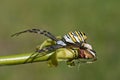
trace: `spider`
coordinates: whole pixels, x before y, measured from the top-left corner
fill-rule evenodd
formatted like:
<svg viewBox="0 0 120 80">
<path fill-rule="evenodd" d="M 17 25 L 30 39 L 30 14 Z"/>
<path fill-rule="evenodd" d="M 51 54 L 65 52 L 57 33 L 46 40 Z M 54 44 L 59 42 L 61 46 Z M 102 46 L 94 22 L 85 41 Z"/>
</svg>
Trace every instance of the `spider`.
<svg viewBox="0 0 120 80">
<path fill-rule="evenodd" d="M 17 36 L 23 33 L 29 32 L 30 33 L 42 34 L 43 35 L 51 39 L 51 41 L 49 45 L 45 46 L 44 45 L 41 47 L 37 48 L 35 52 L 37 52 L 37 54 L 34 54 L 34 53 L 29 57 L 33 57 L 31 61 L 32 62 L 35 58 L 36 57 L 42 52 L 48 52 L 48 53 L 56 50 L 61 48 L 65 48 L 75 50 L 77 50 L 78 54 L 76 58 L 77 59 L 94 59 L 91 61 L 95 61 L 97 59 L 96 56 L 96 52 L 93 50 L 91 45 L 86 42 L 87 37 L 85 33 L 83 32 L 78 31 L 70 32 L 67 34 L 66 34 L 61 38 L 56 37 L 52 34 L 49 32 L 45 30 L 37 29 L 30 29 L 26 30 L 13 34 L 12 37 L 15 36 Z M 42 56 L 45 55 L 47 54 L 42 54 Z M 28 60 L 24 61 L 27 62 L 27 61 Z M 75 63 L 71 64 L 72 65 Z M 72 61 L 71 59 L 70 61 Z"/>
</svg>

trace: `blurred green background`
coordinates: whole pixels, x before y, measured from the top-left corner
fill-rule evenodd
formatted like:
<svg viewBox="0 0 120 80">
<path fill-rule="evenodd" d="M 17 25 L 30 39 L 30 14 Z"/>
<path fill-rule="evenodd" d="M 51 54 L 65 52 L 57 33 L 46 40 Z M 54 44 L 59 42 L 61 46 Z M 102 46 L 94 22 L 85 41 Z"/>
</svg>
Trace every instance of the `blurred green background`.
<svg viewBox="0 0 120 80">
<path fill-rule="evenodd" d="M 60 63 L 58 67 L 54 68 L 49 68 L 46 63 L 37 63 L 21 65 L 11 66 L 4 66 L 0 67 L 0 79 L 3 80 L 120 80 L 120 50 L 119 52 L 120 44 L 120 1 L 118 0 L 0 0 L 0 54 L 1 56 L 21 53 L 34 51 L 36 46 L 42 43 L 42 42 L 47 38 L 42 36 L 33 34 L 24 34 L 18 37 L 11 38 L 10 35 L 17 32 L 27 29 L 36 28 L 43 29 L 47 30 L 51 32 L 55 35 L 61 35 L 61 36 L 71 31 L 77 30 L 82 31 L 86 33 L 88 37 L 88 41 L 93 47 L 96 51 L 98 56 L 98 60 L 95 63 L 91 64 L 83 64 L 81 65 L 79 70 L 78 71 L 77 66 L 72 68 L 68 68 L 64 62 Z"/>
</svg>

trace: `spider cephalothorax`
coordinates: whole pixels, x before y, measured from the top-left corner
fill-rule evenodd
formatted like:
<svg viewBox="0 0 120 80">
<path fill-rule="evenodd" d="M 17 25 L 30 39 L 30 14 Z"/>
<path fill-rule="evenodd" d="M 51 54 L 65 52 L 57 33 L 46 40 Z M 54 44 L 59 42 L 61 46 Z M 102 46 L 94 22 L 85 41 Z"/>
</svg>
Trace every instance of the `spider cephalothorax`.
<svg viewBox="0 0 120 80">
<path fill-rule="evenodd" d="M 56 50 L 60 48 L 66 48 L 73 49 L 71 50 L 77 49 L 78 52 L 76 53 L 78 53 L 77 60 L 78 58 L 83 59 L 94 59 L 94 60 L 96 59 L 96 55 L 94 50 L 93 50 L 91 45 L 86 43 L 87 36 L 86 36 L 84 32 L 77 31 L 71 32 L 70 32 L 62 37 L 63 38 L 58 38 L 51 34 L 51 33 L 44 30 L 36 29 L 29 29 L 27 30 L 13 34 L 12 36 L 17 36 L 21 34 L 21 33 L 25 33 L 27 32 L 41 34 L 46 36 L 52 40 L 50 41 L 54 41 L 54 44 L 52 44 L 48 46 L 48 45 L 41 48 L 39 48 L 35 51 L 38 52 L 38 54 L 37 54 L 33 57 L 37 57 L 35 56 L 39 55 L 39 53 L 43 52 L 51 52 Z"/>
</svg>

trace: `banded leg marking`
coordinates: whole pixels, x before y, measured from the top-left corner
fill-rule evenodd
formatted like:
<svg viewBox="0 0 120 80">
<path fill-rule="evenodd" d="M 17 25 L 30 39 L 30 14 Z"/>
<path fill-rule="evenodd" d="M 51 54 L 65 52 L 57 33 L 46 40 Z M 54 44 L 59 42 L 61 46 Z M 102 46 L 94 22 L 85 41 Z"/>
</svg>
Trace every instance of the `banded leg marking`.
<svg viewBox="0 0 120 80">
<path fill-rule="evenodd" d="M 13 34 L 11 37 L 15 36 L 19 36 L 20 34 L 28 32 L 33 33 L 41 34 L 46 36 L 51 39 L 55 41 L 58 41 L 58 39 L 49 32 L 45 30 L 35 29 L 30 29 L 23 31 Z"/>
</svg>

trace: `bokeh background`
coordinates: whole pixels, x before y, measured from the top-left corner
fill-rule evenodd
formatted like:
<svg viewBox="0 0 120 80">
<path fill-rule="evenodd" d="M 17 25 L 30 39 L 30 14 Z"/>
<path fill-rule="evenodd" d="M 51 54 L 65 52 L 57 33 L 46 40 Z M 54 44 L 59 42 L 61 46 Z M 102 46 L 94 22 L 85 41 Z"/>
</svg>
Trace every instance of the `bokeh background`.
<svg viewBox="0 0 120 80">
<path fill-rule="evenodd" d="M 27 29 L 36 28 L 43 29 L 47 30 L 51 32 L 55 35 L 61 35 L 61 36 L 71 31 L 77 30 L 82 31 L 86 33 L 88 37 L 88 43 L 90 43 L 96 51 L 98 56 L 98 60 L 95 63 L 91 64 L 81 64 L 79 71 L 77 67 L 77 66 L 72 68 L 68 68 L 65 62 L 59 63 L 58 67 L 49 68 L 46 63 L 42 62 L 43 63 L 37 63 L 21 65 L 9 66 L 1 66 L 0 69 L 0 79 L 3 80 L 120 80 L 120 30 L 120 1 L 118 0 L 0 0 L 0 56 L 16 54 L 34 51 L 36 46 L 42 43 L 42 42 L 47 38 L 40 35 L 30 34 L 24 34 L 18 37 L 11 38 L 10 35 L 17 32 Z"/>
</svg>

